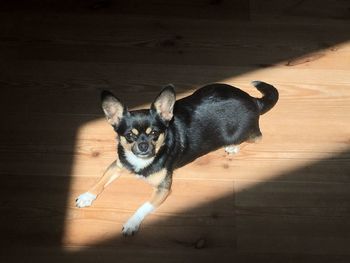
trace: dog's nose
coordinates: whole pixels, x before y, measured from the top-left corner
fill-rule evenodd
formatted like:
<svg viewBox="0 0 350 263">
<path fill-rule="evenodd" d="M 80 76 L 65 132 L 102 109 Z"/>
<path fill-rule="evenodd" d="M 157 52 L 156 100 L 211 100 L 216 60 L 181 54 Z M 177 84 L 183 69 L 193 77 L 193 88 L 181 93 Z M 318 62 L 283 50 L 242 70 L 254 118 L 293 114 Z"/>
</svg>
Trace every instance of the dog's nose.
<svg viewBox="0 0 350 263">
<path fill-rule="evenodd" d="M 140 152 L 144 153 L 147 152 L 147 151 L 149 147 L 148 143 L 144 142 L 142 142 L 138 144 L 138 148 Z"/>
</svg>

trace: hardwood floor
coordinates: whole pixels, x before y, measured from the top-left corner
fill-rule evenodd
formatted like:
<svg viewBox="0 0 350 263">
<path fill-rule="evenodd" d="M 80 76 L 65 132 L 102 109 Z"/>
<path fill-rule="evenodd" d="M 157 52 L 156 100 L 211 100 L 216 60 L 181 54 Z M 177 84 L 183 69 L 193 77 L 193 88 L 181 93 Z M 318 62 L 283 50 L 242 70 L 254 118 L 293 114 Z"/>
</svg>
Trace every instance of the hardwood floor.
<svg viewBox="0 0 350 263">
<path fill-rule="evenodd" d="M 133 6 L 117 1 L 52 1 L 51 6 L 32 1 L 4 2 L 0 15 L 0 72 L 2 124 L 0 130 L 1 181 L 0 226 L 1 262 L 164 262 L 350 262 L 350 60 L 349 24 L 346 1 L 319 1 L 322 9 L 313 10 L 309 2 L 285 1 L 285 6 L 271 0 L 267 6 L 258 0 L 250 1 L 236 0 L 231 2 L 211 1 L 211 6 L 201 1 L 173 1 L 164 6 L 153 0 L 147 6 L 136 0 Z M 249 84 L 253 80 L 262 80 L 277 86 L 281 97 L 275 108 L 261 117 L 262 142 L 245 146 L 236 156 L 229 156 L 222 150 L 211 153 L 176 171 L 172 194 L 164 204 L 146 220 L 136 236 L 127 239 L 121 236 L 121 225 L 151 195 L 151 187 L 127 173 L 106 190 L 90 208 L 79 209 L 74 206 L 74 199 L 94 182 L 115 157 L 115 134 L 103 117 L 99 102 L 100 90 L 110 89 L 132 108 L 148 107 L 163 84 L 175 83 L 179 99 L 208 82 L 223 82 L 239 87 L 255 96 L 260 94 Z"/>
</svg>

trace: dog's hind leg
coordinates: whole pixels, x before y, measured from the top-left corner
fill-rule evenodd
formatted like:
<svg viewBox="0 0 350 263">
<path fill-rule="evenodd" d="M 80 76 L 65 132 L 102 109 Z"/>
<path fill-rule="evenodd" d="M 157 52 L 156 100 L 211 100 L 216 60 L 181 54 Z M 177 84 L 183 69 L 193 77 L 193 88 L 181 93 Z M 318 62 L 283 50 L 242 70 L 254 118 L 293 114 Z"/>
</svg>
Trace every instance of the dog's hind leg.
<svg viewBox="0 0 350 263">
<path fill-rule="evenodd" d="M 258 131 L 253 133 L 244 141 L 240 143 L 236 144 L 234 144 L 227 146 L 224 148 L 227 153 L 230 154 L 236 154 L 243 148 L 247 145 L 246 143 L 256 143 L 260 142 L 262 138 L 262 135 L 260 131 L 258 129 Z M 243 142 L 247 142 L 245 143 Z"/>
<path fill-rule="evenodd" d="M 254 134 L 254 135 L 249 137 L 249 139 L 245 142 L 252 143 L 259 143 L 262 139 L 262 134 L 260 133 L 258 134 Z"/>
</svg>

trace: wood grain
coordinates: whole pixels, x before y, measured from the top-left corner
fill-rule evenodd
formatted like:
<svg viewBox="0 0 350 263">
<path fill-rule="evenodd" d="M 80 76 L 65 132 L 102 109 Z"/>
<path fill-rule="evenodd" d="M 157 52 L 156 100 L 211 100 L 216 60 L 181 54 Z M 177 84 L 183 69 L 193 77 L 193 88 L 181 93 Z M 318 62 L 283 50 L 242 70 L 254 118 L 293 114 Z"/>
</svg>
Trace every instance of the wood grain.
<svg viewBox="0 0 350 263">
<path fill-rule="evenodd" d="M 147 4 L 136 1 L 132 4 L 104 1 L 78 1 L 74 3 L 49 1 L 52 5 L 47 7 L 32 0 L 22 4 L 4 3 L 0 18 L 0 75 L 2 124 L 0 130 L 0 175 L 1 179 L 0 204 L 0 262 L 91 262 L 102 261 L 145 262 L 146 258 L 153 262 L 318 262 L 349 262 L 350 149 L 350 49 L 346 5 L 345 1 L 320 1 L 325 10 L 311 8 L 310 1 L 287 1 L 283 6 L 275 1 L 250 1 L 251 9 L 246 1 L 212 1 L 210 5 L 201 1 L 171 1 L 167 6 L 152 0 Z M 126 173 L 109 187 L 91 207 L 81 210 L 74 206 L 74 199 L 101 176 L 104 170 L 116 157 L 115 134 L 104 118 L 99 103 L 99 95 L 102 89 L 110 89 L 132 109 L 148 107 L 164 84 L 175 83 L 178 98 L 185 96 L 206 83 L 221 82 L 237 86 L 257 97 L 261 94 L 250 85 L 251 80 L 262 80 L 277 86 L 281 98 L 275 108 L 260 118 L 263 140 L 258 144 L 249 144 L 236 155 L 227 155 L 222 148 L 208 154 L 175 172 L 172 194 L 164 204 L 146 220 L 135 237 L 126 239 L 120 236 L 121 226 L 152 193 L 150 186 Z M 192 12 L 199 7 L 198 17 Z M 170 15 L 164 16 L 163 10 L 168 10 Z"/>
</svg>

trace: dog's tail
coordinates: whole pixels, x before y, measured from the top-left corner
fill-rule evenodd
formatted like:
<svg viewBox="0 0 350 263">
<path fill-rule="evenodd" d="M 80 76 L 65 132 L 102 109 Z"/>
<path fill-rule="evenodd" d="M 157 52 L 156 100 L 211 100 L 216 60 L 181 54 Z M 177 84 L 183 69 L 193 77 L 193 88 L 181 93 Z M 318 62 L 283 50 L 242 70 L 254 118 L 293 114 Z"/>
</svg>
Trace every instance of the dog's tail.
<svg viewBox="0 0 350 263">
<path fill-rule="evenodd" d="M 264 82 L 258 81 L 253 81 L 252 84 L 254 86 L 263 94 L 263 98 L 256 98 L 257 104 L 261 115 L 267 112 L 268 111 L 277 103 L 279 96 L 278 90 L 273 86 Z"/>
</svg>

